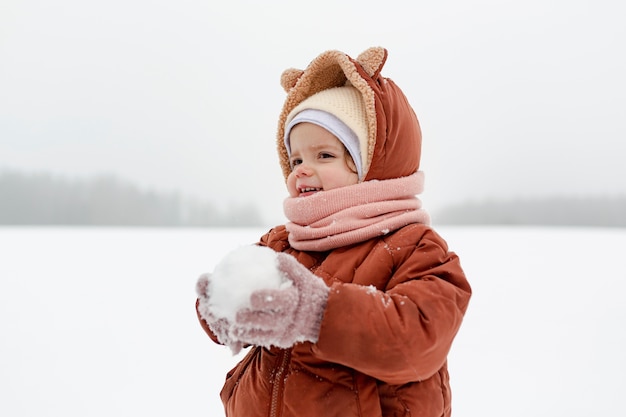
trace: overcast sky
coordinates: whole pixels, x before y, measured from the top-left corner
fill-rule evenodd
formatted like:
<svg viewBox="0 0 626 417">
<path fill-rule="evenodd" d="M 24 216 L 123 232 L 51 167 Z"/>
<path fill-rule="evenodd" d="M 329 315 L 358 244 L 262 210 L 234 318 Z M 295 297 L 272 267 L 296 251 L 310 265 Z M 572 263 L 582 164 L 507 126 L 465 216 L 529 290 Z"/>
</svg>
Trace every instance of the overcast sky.
<svg viewBox="0 0 626 417">
<path fill-rule="evenodd" d="M 573 195 L 626 194 L 626 46 L 625 3 L 618 1 L 541 0 L 517 1 L 296 1 L 122 0 L 3 0 L 0 4 L 0 169 L 37 170 L 75 177 L 112 174 L 156 190 L 178 190 L 187 195 L 223 203 L 254 201 L 270 224 L 282 221 L 282 201 L 286 194 L 275 151 L 276 122 L 285 94 L 279 84 L 280 73 L 288 67 L 304 68 L 319 52 L 337 48 L 354 56 L 370 46 L 385 46 L 390 54 L 383 73 L 404 89 L 420 120 L 424 136 L 422 166 L 426 174 L 425 206 L 433 210 L 462 200 L 554 194 Z"/>
</svg>

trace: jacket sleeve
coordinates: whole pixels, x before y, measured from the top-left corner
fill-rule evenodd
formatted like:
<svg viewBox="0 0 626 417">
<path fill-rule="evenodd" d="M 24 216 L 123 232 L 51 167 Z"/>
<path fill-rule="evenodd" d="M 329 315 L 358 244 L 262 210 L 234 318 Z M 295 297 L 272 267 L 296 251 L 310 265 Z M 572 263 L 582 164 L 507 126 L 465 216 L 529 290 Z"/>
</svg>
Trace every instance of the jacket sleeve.
<svg viewBox="0 0 626 417">
<path fill-rule="evenodd" d="M 373 377 L 394 385 L 427 379 L 440 369 L 445 362 L 453 340 L 460 326 L 471 295 L 471 290 L 456 255 L 448 251 L 447 244 L 432 229 L 426 229 L 412 244 L 406 243 L 399 247 L 397 242 L 385 242 L 385 250 L 378 251 L 375 260 L 384 267 L 372 266 L 376 272 L 387 271 L 390 276 L 385 289 L 351 283 L 336 282 L 332 284 L 318 342 L 311 347 L 314 355 L 320 359 L 345 365 Z M 390 245 L 395 250 L 387 250 Z"/>
</svg>

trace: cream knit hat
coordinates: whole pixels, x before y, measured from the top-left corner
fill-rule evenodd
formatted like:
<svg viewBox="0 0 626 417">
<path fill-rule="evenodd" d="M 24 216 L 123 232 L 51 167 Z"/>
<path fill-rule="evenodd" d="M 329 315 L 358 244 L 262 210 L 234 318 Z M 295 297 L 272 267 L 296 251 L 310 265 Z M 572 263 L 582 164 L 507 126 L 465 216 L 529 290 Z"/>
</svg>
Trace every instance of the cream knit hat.
<svg viewBox="0 0 626 417">
<path fill-rule="evenodd" d="M 288 115 L 285 122 L 284 139 L 286 147 L 289 153 L 289 136 L 291 128 L 297 123 L 306 121 L 317 124 L 333 133 L 347 148 L 355 162 L 360 180 L 363 179 L 362 167 L 364 166 L 364 154 L 367 154 L 368 146 L 368 131 L 365 106 L 360 92 L 352 86 L 344 86 L 323 90 L 309 97 L 296 106 Z M 321 117 L 297 118 L 298 114 L 306 110 L 317 110 L 328 113 L 349 128 L 348 130 L 339 128 L 340 124 L 328 122 L 329 118 Z M 309 116 L 314 116 L 316 112 L 307 112 Z"/>
</svg>

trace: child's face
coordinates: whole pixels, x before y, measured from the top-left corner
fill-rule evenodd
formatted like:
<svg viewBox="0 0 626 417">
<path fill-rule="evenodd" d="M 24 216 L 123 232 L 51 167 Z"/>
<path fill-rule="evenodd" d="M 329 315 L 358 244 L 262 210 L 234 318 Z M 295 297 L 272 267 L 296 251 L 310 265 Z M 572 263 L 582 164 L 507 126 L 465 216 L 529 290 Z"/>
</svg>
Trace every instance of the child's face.
<svg viewBox="0 0 626 417">
<path fill-rule="evenodd" d="M 302 197 L 310 195 L 318 191 L 328 190 L 358 183 L 358 176 L 352 160 L 344 145 L 331 133 L 320 126 L 310 123 L 300 123 L 293 127 L 290 133 L 290 143 L 291 153 L 290 162 L 292 170 L 287 179 L 287 187 L 291 197 Z"/>
</svg>

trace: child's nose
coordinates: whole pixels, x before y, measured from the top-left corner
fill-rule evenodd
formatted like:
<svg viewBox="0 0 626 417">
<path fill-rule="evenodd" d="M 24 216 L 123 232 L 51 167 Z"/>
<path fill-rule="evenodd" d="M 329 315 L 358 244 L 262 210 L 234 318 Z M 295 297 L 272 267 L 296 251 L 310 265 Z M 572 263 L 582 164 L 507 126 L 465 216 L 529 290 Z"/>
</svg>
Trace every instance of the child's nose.
<svg viewBox="0 0 626 417">
<path fill-rule="evenodd" d="M 311 173 L 311 169 L 308 164 L 307 165 L 304 161 L 295 167 L 294 172 L 297 178 L 298 177 L 305 176 L 309 176 Z"/>
</svg>

